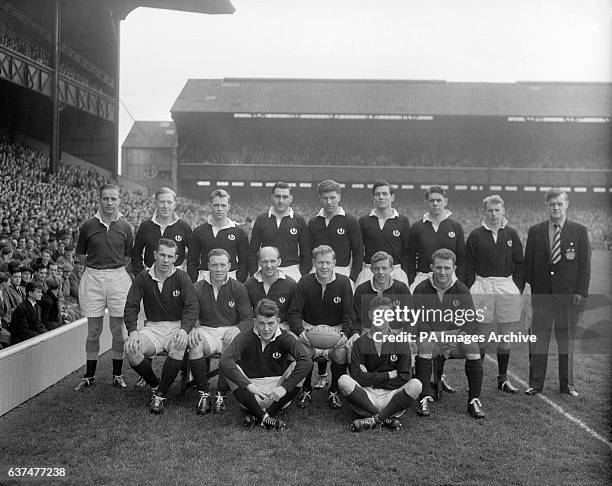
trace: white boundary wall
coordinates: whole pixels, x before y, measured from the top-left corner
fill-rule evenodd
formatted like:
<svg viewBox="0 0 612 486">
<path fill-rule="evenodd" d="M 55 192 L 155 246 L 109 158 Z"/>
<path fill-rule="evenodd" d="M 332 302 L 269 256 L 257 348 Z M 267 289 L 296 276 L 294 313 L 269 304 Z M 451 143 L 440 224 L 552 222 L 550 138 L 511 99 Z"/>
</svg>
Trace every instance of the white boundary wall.
<svg viewBox="0 0 612 486">
<path fill-rule="evenodd" d="M 87 321 L 85 317 L 74 322 L 0 351 L 0 416 L 33 397 L 86 364 L 85 345 L 87 334 Z M 108 314 L 104 319 L 104 326 L 100 342 L 100 355 L 110 349 L 112 340 L 108 320 Z"/>
</svg>

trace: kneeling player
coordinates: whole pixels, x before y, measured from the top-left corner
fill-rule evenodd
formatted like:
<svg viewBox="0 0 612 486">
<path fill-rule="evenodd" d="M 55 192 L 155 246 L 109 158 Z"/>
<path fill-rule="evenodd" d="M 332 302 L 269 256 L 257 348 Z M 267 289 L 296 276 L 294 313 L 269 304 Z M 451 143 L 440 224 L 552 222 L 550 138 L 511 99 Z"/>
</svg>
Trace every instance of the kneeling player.
<svg viewBox="0 0 612 486">
<path fill-rule="evenodd" d="M 418 340 L 418 355 L 416 359 L 416 374 L 423 386 L 419 408 L 416 413 L 421 416 L 430 416 L 429 402 L 433 401 L 430 380 L 434 352 L 444 354 L 445 357 L 465 357 L 465 371 L 469 386 L 468 413 L 475 418 L 484 418 L 485 414 L 481 407 L 479 398 L 483 379 L 483 370 L 478 341 L 478 330 L 472 297 L 468 288 L 455 277 L 456 261 L 455 255 L 451 250 L 439 249 L 433 253 L 431 267 L 433 275 L 416 286 L 413 296 L 415 308 L 422 309 L 425 315 L 417 324 Z M 453 317 L 449 318 L 450 313 Z"/>
<path fill-rule="evenodd" d="M 245 425 L 252 425 L 258 423 L 263 427 L 270 429 L 285 429 L 285 422 L 274 417 L 279 411 L 287 407 L 300 390 L 300 386 L 313 367 L 309 352 L 290 334 L 280 329 L 279 307 L 269 299 L 263 299 L 255 306 L 255 320 L 253 329 L 247 329 L 238 334 L 222 355 L 220 366 L 236 399 L 246 410 Z"/>
<path fill-rule="evenodd" d="M 398 430 L 402 424 L 393 416 L 406 410 L 419 395 L 421 391 L 421 383 L 416 379 L 411 379 L 411 356 L 409 343 L 390 340 L 390 336 L 395 337 L 391 330 L 389 321 L 383 317 L 385 311 L 395 309 L 390 298 L 377 296 L 373 298 L 370 304 L 369 315 L 372 325 L 369 331 L 357 339 L 353 345 L 350 366 L 351 376 L 347 375 L 340 376 L 339 385 L 342 394 L 349 402 L 356 417 L 366 417 L 355 419 L 352 423 L 352 430 L 357 432 L 379 426 Z"/>
<path fill-rule="evenodd" d="M 198 318 L 198 305 L 194 288 L 191 280 L 186 273 L 174 267 L 178 248 L 173 240 L 161 238 L 154 253 L 155 262 L 151 268 L 138 274 L 128 293 L 124 314 L 124 319 L 129 335 L 125 345 L 125 351 L 129 362 L 134 369 L 153 389 L 150 406 L 150 413 L 163 414 L 166 394 L 181 368 L 187 342 L 187 336 Z M 145 358 L 153 356 L 167 350 L 168 355 L 162 370 L 161 380 L 157 378 L 151 366 L 150 360 Z M 148 320 L 146 327 L 137 332 L 137 322 L 141 300 Z"/>
</svg>

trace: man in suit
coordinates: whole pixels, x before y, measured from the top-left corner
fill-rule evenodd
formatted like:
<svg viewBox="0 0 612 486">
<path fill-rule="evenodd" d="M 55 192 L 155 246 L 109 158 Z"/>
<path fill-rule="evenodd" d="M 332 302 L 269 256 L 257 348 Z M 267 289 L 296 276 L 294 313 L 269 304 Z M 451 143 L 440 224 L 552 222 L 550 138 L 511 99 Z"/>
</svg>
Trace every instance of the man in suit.
<svg viewBox="0 0 612 486">
<path fill-rule="evenodd" d="M 573 364 L 573 347 L 579 314 L 584 308 L 584 300 L 588 294 L 591 264 L 591 251 L 587 230 L 583 225 L 567 220 L 566 213 L 569 203 L 568 195 L 560 188 L 552 188 L 546 193 L 545 197 L 548 220 L 529 228 L 525 256 L 525 281 L 531 285 L 533 311 L 532 332 L 538 340 L 531 346 L 530 355 L 529 387 L 525 393 L 530 396 L 542 392 L 546 372 L 549 343 L 553 326 L 557 343 L 559 356 L 559 378 L 560 392 L 575 396 L 579 395 L 574 387 Z"/>
<path fill-rule="evenodd" d="M 43 289 L 41 284 L 37 282 L 30 282 L 26 285 L 27 299 L 18 306 L 13 313 L 10 329 L 11 335 L 11 344 L 16 344 L 41 334 L 49 330 L 41 323 L 41 313 L 39 303 L 43 294 Z"/>
</svg>

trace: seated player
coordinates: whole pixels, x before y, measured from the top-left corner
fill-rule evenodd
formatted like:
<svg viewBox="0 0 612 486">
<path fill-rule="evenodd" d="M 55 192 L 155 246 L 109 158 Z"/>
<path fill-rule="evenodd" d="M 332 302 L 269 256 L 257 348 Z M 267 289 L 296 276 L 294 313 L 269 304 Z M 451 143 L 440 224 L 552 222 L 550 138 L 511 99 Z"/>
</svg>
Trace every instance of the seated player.
<svg viewBox="0 0 612 486">
<path fill-rule="evenodd" d="M 393 334 L 388 320 L 384 318 L 384 311 L 395 309 L 393 302 L 388 297 L 376 296 L 370 302 L 369 315 L 372 325 L 368 332 L 357 339 L 353 345 L 350 366 L 350 376 L 346 374 L 340 377 L 339 386 L 341 393 L 349 402 L 356 418 L 352 423 L 352 430 L 357 432 L 381 426 L 397 430 L 402 424 L 393 416 L 409 408 L 414 400 L 418 398 L 422 388 L 420 381 L 411 377 L 411 355 L 409 343 L 403 342 L 391 342 L 384 339 Z"/>
<path fill-rule="evenodd" d="M 334 273 L 335 257 L 334 249 L 326 245 L 321 245 L 313 250 L 313 261 L 315 272 L 303 276 L 297 285 L 294 300 L 289 316 L 289 325 L 292 332 L 298 336 L 307 329 L 320 325 L 327 325 L 336 328 L 339 332 L 348 325 L 352 307 L 352 287 L 349 277 Z M 328 397 L 330 408 L 339 409 L 342 405 L 338 392 L 338 380 L 346 371 L 346 345 L 348 336 L 343 333 L 342 338 L 333 349 L 312 348 L 312 359 L 323 359 L 331 361 L 331 380 Z M 302 408 L 306 406 L 307 401 L 312 399 L 311 375 L 309 374 L 304 384 L 303 394 L 298 404 Z"/>
<path fill-rule="evenodd" d="M 188 336 L 190 367 L 200 396 L 196 411 L 198 415 L 206 414 L 211 412 L 218 413 L 225 409 L 225 399 L 229 388 L 220 370 L 218 378 L 217 391 L 213 405 L 208 382 L 208 360 L 212 355 L 221 354 L 242 329 L 252 328 L 253 313 L 247 292 L 243 284 L 228 275 L 230 267 L 230 255 L 226 250 L 218 248 L 210 251 L 208 255 L 208 263 L 209 273 L 201 280 L 194 285 L 199 305 L 199 320 Z"/>
<path fill-rule="evenodd" d="M 178 250 L 177 244 L 172 240 L 161 237 L 154 252 L 154 262 L 151 268 L 138 274 L 129 290 L 125 306 L 124 319 L 129 336 L 124 347 L 128 361 L 133 368 L 152 388 L 150 412 L 161 415 L 164 411 L 164 401 L 168 391 L 180 370 L 187 343 L 187 337 L 198 317 L 198 304 L 193 285 L 187 273 L 174 267 Z M 152 368 L 150 359 L 145 359 L 153 356 L 167 350 L 168 354 L 162 370 L 161 379 L 157 378 Z M 137 324 L 141 301 L 148 321 L 146 326 L 138 332 Z"/>
<path fill-rule="evenodd" d="M 268 429 L 285 429 L 285 422 L 274 417 L 278 412 L 290 405 L 292 399 L 299 393 L 301 385 L 312 367 L 312 361 L 306 348 L 288 333 L 280 329 L 279 308 L 271 299 L 263 299 L 255 305 L 255 315 L 254 328 L 244 330 L 238 334 L 222 355 L 220 366 L 237 400 L 246 411 L 245 425 L 249 426 L 257 423 Z"/>
<path fill-rule="evenodd" d="M 472 298 L 468 288 L 455 277 L 456 257 L 452 250 L 440 249 L 432 253 L 431 276 L 417 285 L 413 295 L 415 309 L 424 309 L 426 317 L 420 319 L 417 325 L 418 345 L 418 355 L 416 359 L 416 375 L 423 387 L 419 408 L 416 413 L 421 416 L 430 416 L 429 402 L 433 401 L 430 380 L 432 369 L 432 358 L 435 353 L 441 353 L 448 357 L 465 357 L 465 371 L 469 385 L 468 414 L 477 419 L 486 417 L 479 399 L 482 385 L 483 369 L 478 341 L 478 324 Z M 451 319 L 445 318 L 450 312 L 455 317 Z M 428 333 L 424 339 L 422 333 Z"/>
<path fill-rule="evenodd" d="M 266 246 L 259 249 L 257 253 L 259 268 L 255 274 L 247 279 L 245 286 L 253 309 L 261 299 L 267 298 L 275 302 L 279 309 L 279 317 L 281 320 L 281 328 L 284 330 L 289 330 L 287 319 L 288 313 L 292 303 L 295 291 L 296 283 L 291 277 L 285 275 L 279 267 L 281 263 L 280 254 L 276 247 Z"/>
</svg>

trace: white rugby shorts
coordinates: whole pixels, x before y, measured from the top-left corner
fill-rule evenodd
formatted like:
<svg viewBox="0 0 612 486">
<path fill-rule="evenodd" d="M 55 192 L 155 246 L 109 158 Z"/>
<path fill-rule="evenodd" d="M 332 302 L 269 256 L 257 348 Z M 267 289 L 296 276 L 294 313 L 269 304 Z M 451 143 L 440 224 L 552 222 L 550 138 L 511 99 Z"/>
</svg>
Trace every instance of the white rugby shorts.
<svg viewBox="0 0 612 486">
<path fill-rule="evenodd" d="M 86 317 L 103 317 L 105 309 L 108 309 L 110 317 L 123 317 L 127 295 L 132 283 L 131 279 L 124 267 L 103 270 L 86 267 L 79 284 L 78 296 L 82 314 Z"/>
<path fill-rule="evenodd" d="M 164 351 L 168 351 L 168 345 L 170 341 L 181 328 L 181 324 L 180 321 L 165 321 L 153 322 L 149 321 L 145 327 L 138 331 L 142 335 L 149 339 L 154 345 L 156 354 L 159 354 Z"/>
<path fill-rule="evenodd" d="M 521 317 L 522 305 L 521 293 L 511 277 L 483 277 L 477 276 L 475 281 L 470 290 L 474 303 L 475 308 L 482 310 L 484 314 L 484 318 L 480 323 L 510 323 L 519 321 Z"/>
</svg>

